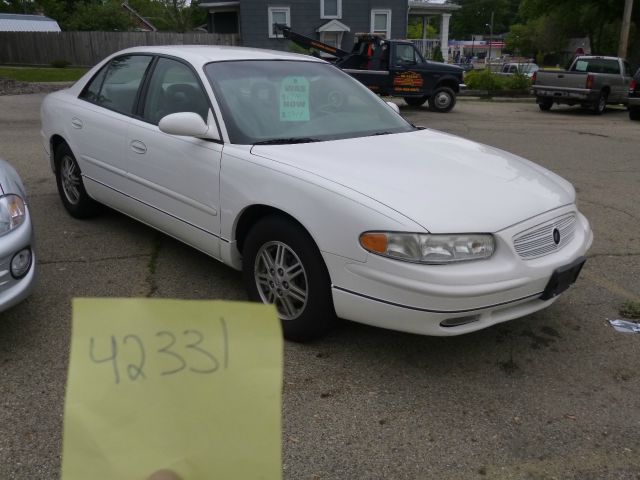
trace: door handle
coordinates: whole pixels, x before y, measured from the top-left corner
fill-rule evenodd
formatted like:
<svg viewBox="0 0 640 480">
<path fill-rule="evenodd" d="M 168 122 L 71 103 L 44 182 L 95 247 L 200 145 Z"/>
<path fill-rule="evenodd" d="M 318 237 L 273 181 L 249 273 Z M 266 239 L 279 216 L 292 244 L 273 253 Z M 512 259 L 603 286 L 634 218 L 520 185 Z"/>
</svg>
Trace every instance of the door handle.
<svg viewBox="0 0 640 480">
<path fill-rule="evenodd" d="M 75 117 L 74 116 L 71 120 L 71 123 L 74 128 L 78 129 L 82 129 L 83 125 L 83 123 L 79 118 Z"/>
<path fill-rule="evenodd" d="M 146 145 L 142 142 L 137 140 L 133 140 L 130 144 L 130 147 L 135 153 L 140 154 L 145 154 L 147 150 L 147 149 Z"/>
</svg>

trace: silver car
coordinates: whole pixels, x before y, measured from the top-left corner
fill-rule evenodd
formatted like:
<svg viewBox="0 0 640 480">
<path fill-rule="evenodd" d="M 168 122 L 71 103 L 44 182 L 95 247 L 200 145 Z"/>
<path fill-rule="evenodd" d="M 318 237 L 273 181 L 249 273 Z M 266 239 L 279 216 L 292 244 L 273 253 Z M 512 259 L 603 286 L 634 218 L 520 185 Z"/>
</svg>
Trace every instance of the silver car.
<svg viewBox="0 0 640 480">
<path fill-rule="evenodd" d="M 33 231 L 31 219 L 26 199 L 26 192 L 17 171 L 8 163 L 0 158 L 0 311 L 4 311 L 28 297 L 34 287 L 35 279 L 35 259 L 33 251 Z"/>
</svg>

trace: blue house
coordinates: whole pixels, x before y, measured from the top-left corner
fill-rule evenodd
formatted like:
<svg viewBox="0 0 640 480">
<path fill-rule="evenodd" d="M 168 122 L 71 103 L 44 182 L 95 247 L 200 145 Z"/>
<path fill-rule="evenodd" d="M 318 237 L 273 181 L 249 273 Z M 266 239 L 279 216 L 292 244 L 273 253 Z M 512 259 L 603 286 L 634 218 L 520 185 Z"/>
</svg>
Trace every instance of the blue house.
<svg viewBox="0 0 640 480">
<path fill-rule="evenodd" d="M 383 34 L 388 38 L 405 38 L 407 29 L 408 1 L 404 0 L 257 0 L 232 0 L 233 1 L 200 2 L 199 6 L 208 9 L 208 31 L 212 33 L 238 33 L 244 46 L 282 50 L 288 48 L 288 41 L 276 35 L 273 26 L 277 23 L 289 25 L 294 31 L 339 48 L 350 50 L 354 41 L 354 33 L 373 32 Z"/>
</svg>

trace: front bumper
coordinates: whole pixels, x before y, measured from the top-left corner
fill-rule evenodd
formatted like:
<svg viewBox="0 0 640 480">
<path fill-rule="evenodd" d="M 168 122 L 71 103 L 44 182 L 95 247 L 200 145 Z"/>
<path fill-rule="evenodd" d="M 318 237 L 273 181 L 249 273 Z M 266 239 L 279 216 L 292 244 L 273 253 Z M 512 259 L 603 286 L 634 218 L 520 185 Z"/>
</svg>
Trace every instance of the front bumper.
<svg viewBox="0 0 640 480">
<path fill-rule="evenodd" d="M 27 215 L 24 223 L 14 230 L 0 237 L 0 312 L 6 310 L 27 298 L 31 293 L 35 285 L 36 277 L 36 258 L 33 249 L 33 229 L 30 214 L 27 206 Z M 11 273 L 10 265 L 14 255 L 25 248 L 31 248 L 31 264 L 27 274 L 17 280 Z"/>
<path fill-rule="evenodd" d="M 629 97 L 628 102 L 628 106 L 631 108 L 640 108 L 640 97 Z"/>
<path fill-rule="evenodd" d="M 332 279 L 334 304 L 338 316 L 350 320 L 390 329 L 428 335 L 446 336 L 463 334 L 526 315 L 551 305 L 556 298 L 544 301 L 540 298 L 555 269 L 568 264 L 585 255 L 594 239 L 587 219 L 572 206 L 552 211 L 495 233 L 496 251 L 490 260 L 436 266 L 407 263 L 369 254 L 365 263 L 356 262 L 326 253 L 324 255 Z M 520 259 L 513 246 L 513 237 L 528 228 L 572 212 L 578 215 L 574 239 L 552 254 L 529 260 Z"/>
</svg>

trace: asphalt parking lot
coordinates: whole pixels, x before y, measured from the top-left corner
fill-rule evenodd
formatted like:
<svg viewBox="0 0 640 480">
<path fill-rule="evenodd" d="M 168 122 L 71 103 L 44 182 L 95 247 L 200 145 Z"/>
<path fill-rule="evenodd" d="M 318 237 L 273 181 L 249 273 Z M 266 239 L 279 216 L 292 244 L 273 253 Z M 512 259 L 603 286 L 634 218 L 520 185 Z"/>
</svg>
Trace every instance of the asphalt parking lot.
<svg viewBox="0 0 640 480">
<path fill-rule="evenodd" d="M 591 221 L 596 239 L 579 282 L 546 311 L 473 334 L 452 338 L 428 338 L 346 323 L 322 341 L 303 345 L 286 342 L 283 417 L 284 478 L 291 479 L 410 479 L 512 478 L 517 479 L 640 479 L 640 336 L 614 332 L 605 319 L 618 318 L 618 310 L 625 300 L 640 299 L 640 122 L 631 122 L 623 109 L 610 109 L 601 118 L 567 106 L 542 114 L 532 102 L 493 102 L 462 100 L 451 114 L 435 114 L 423 109 L 403 109 L 403 114 L 414 123 L 450 132 L 522 155 L 564 176 L 577 187 L 580 208 Z M 58 479 L 63 405 L 70 332 L 70 300 L 80 296 L 245 299 L 240 274 L 145 226 L 111 211 L 90 221 L 75 220 L 65 213 L 57 195 L 54 178 L 43 156 L 39 133 L 39 108 L 43 95 L 0 96 L 0 156 L 14 164 L 26 184 L 36 227 L 39 287 L 29 300 L 0 315 L 0 479 Z"/>
</svg>

